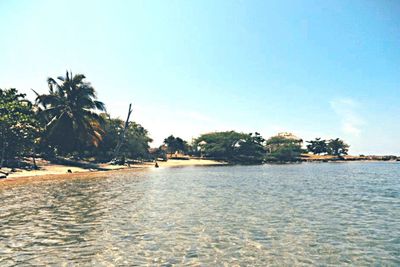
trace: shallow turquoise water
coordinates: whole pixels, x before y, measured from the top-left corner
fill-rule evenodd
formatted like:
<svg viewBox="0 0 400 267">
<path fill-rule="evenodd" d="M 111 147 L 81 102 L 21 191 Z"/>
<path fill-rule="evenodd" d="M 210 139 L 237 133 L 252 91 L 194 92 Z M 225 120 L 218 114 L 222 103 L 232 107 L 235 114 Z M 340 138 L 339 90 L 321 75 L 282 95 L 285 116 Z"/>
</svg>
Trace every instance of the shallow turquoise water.
<svg viewBox="0 0 400 267">
<path fill-rule="evenodd" d="M 400 266 L 400 163 L 314 163 L 312 164 L 214 167 L 196 167 L 160 169 L 137 173 L 126 173 L 104 179 L 75 180 L 22 186 L 0 191 L 0 266 L 27 265 L 94 265 L 98 266 L 127 265 L 247 266 L 321 265 Z"/>
</svg>

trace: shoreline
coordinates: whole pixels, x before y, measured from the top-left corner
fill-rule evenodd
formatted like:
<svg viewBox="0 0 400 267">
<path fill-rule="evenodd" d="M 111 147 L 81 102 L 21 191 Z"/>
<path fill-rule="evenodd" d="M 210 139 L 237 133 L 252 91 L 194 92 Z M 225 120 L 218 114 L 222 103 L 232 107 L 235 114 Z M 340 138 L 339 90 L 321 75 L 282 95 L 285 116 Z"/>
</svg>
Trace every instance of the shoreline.
<svg viewBox="0 0 400 267">
<path fill-rule="evenodd" d="M 103 178 L 110 176 L 110 174 L 129 173 L 154 169 L 155 162 L 145 162 L 147 163 L 135 164 L 130 166 L 122 165 L 117 165 L 103 164 L 99 165 L 99 169 L 90 169 L 67 165 L 52 164 L 50 163 L 39 167 L 42 169 L 36 170 L 20 170 L 10 173 L 7 178 L 0 179 L 0 189 L 7 187 L 18 185 L 31 184 L 49 181 L 60 181 L 78 179 Z M 230 163 L 220 161 L 205 159 L 196 159 L 182 160 L 170 159 L 167 161 L 157 161 L 159 169 L 168 168 L 192 167 L 211 166 L 226 166 Z M 323 157 L 314 158 L 303 160 L 297 163 L 339 163 L 372 162 L 399 162 L 395 160 L 359 159 L 346 159 L 342 160 L 328 159 Z M 285 164 L 283 163 L 271 163 L 264 163 L 266 164 Z M 72 173 L 68 173 L 68 169 L 72 171 Z"/>
<path fill-rule="evenodd" d="M 155 168 L 154 166 L 155 162 L 149 162 L 130 166 L 108 165 L 103 165 L 101 170 L 86 169 L 67 165 L 48 164 L 44 166 L 39 166 L 43 169 L 35 170 L 21 170 L 9 174 L 7 178 L 0 179 L 0 189 L 9 186 L 38 183 L 48 181 L 60 181 L 72 179 L 78 179 L 101 178 L 107 177 L 111 174 L 142 171 Z M 158 161 L 159 168 L 191 167 L 198 166 L 218 166 L 227 165 L 227 163 L 213 160 L 201 159 L 177 160 L 171 159 L 165 162 L 163 161 Z M 68 173 L 68 169 L 72 171 L 72 173 Z"/>
</svg>

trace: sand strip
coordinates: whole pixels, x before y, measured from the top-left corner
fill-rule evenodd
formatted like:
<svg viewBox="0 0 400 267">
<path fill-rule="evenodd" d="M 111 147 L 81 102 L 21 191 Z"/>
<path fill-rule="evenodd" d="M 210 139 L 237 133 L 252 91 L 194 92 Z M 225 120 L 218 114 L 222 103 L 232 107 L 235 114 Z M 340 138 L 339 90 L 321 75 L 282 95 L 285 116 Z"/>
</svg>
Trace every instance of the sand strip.
<svg viewBox="0 0 400 267">
<path fill-rule="evenodd" d="M 5 187 L 30 183 L 36 183 L 46 181 L 56 181 L 70 179 L 103 178 L 112 175 L 110 174 L 119 173 L 132 172 L 148 170 L 150 168 L 154 168 L 154 163 L 142 163 L 144 164 L 131 165 L 130 167 L 124 166 L 104 164 L 100 166 L 103 170 L 84 169 L 84 168 L 53 164 L 46 164 L 42 166 L 39 165 L 40 169 L 38 170 L 33 170 L 29 171 L 25 170 L 12 173 L 5 179 L 0 179 L 0 188 Z M 226 163 L 211 160 L 192 159 L 188 160 L 169 160 L 165 162 L 158 162 L 160 169 L 165 168 L 174 167 L 197 166 L 204 166 L 225 165 Z M 69 169 L 73 173 L 67 173 Z"/>
</svg>

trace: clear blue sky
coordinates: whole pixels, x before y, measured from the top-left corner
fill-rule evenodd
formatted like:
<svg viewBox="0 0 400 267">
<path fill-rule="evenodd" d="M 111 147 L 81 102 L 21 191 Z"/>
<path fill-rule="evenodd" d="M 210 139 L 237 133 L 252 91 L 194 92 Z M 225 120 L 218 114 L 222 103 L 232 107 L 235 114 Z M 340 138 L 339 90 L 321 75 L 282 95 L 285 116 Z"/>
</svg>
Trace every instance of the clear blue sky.
<svg viewBox="0 0 400 267">
<path fill-rule="evenodd" d="M 112 1 L 17 1 L 0 1 L 0 88 L 14 87 L 32 97 L 31 88 L 43 93 L 47 91 L 46 78 L 64 74 L 66 69 L 85 74 L 97 90 L 99 99 L 105 102 L 111 115 L 124 117 L 130 102 L 134 104 L 134 119 L 149 130 L 157 146 L 169 133 L 189 139 L 201 133 L 217 130 L 260 131 L 266 138 L 281 131 L 289 131 L 307 140 L 316 137 L 330 138 L 339 137 L 351 144 L 351 153 L 400 154 L 400 1 L 375 1 L 288 1 Z"/>
</svg>

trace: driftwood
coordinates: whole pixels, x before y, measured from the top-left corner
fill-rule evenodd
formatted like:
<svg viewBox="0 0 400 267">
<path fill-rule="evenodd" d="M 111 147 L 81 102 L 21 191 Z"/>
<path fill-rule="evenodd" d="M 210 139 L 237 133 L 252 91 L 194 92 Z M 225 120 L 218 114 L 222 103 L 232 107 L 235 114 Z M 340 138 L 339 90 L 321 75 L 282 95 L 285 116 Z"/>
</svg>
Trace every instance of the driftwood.
<svg viewBox="0 0 400 267">
<path fill-rule="evenodd" d="M 8 178 L 6 177 L 10 174 L 8 172 L 2 171 L 0 169 L 0 179 L 1 179 Z"/>
<path fill-rule="evenodd" d="M 126 131 L 129 126 L 129 122 L 130 116 L 132 112 L 132 104 L 129 104 L 129 108 L 127 118 L 125 122 L 124 128 L 116 147 L 114 151 L 113 161 L 117 161 L 118 156 L 120 152 L 120 150 L 125 140 L 126 135 Z"/>
</svg>

